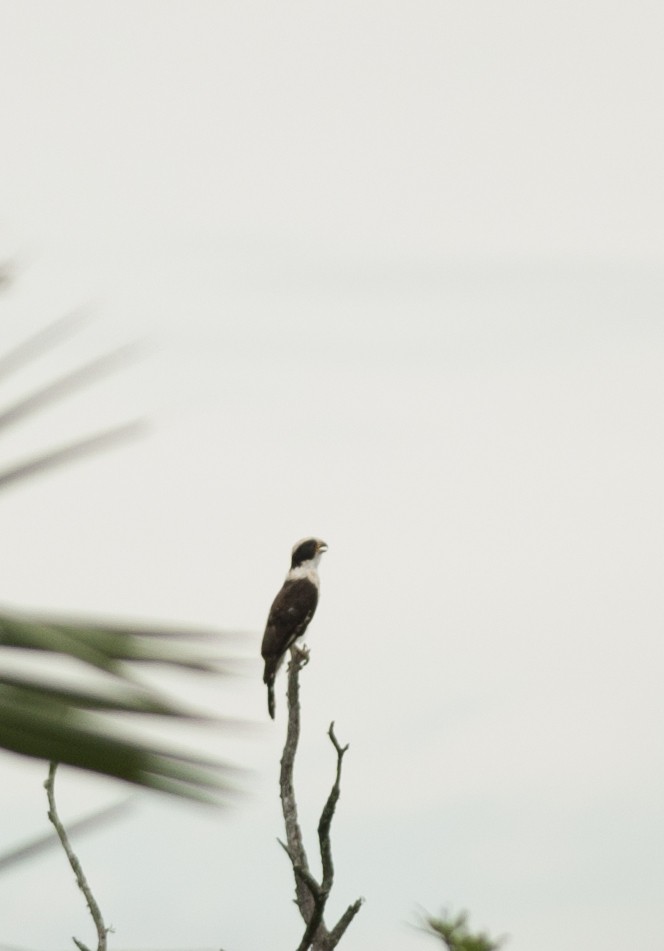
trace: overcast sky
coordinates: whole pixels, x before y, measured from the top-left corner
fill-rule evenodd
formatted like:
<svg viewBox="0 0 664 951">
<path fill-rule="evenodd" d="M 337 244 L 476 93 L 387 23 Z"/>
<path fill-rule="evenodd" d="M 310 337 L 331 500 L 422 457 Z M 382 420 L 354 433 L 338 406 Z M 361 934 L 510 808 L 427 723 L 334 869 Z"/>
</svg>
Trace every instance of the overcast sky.
<svg viewBox="0 0 664 951">
<path fill-rule="evenodd" d="M 242 629 L 246 674 L 233 683 L 177 685 L 191 697 L 255 723 L 246 735 L 207 734 L 195 741 L 248 767 L 245 799 L 223 816 L 141 795 L 127 818 L 76 843 L 118 949 L 289 949 L 301 936 L 288 864 L 279 846 L 278 764 L 285 731 L 283 677 L 277 687 L 277 723 L 268 722 L 258 654 L 268 607 L 286 572 L 292 542 L 311 533 L 326 539 L 320 608 L 308 636 L 313 658 L 301 677 L 305 725 L 295 780 L 313 860 L 317 817 L 333 778 L 334 756 L 325 734 L 331 719 L 349 749 L 333 839 L 337 875 L 328 924 L 361 894 L 367 901 L 341 945 L 345 951 L 417 951 L 436 944 L 412 929 L 418 906 L 470 910 L 472 923 L 509 938 L 509 951 L 661 949 L 664 926 L 662 523 L 664 125 L 662 121 L 664 14 L 659 3 L 410 0 L 406 2 L 0 2 L 0 253 L 15 260 L 15 281 L 0 303 L 7 344 L 82 305 L 92 317 L 82 332 L 2 387 L 3 402 L 113 344 L 147 334 L 153 347 L 144 360 L 7 434 L 3 461 L 143 413 L 155 423 L 147 438 L 5 493 L 2 498 L 2 599 L 15 605 Z M 63 857 L 58 852 L 5 874 L 0 885 L 0 943 L 54 951 L 93 934 Z M 0 852 L 46 828 L 43 767 L 2 754 Z M 125 795 L 121 786 L 62 772 L 59 790 L 65 819 Z"/>
</svg>

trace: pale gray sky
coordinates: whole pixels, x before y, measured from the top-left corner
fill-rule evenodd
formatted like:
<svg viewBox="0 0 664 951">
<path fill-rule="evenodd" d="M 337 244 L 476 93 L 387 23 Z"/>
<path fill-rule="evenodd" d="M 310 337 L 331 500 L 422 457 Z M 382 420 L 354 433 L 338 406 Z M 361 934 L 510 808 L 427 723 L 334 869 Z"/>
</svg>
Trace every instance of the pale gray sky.
<svg viewBox="0 0 664 951">
<path fill-rule="evenodd" d="M 255 732 L 237 739 L 208 735 L 199 742 L 250 767 L 249 794 L 236 811 L 220 816 L 144 796 L 127 820 L 81 841 L 80 854 L 115 933 L 114 948 L 292 948 L 300 940 L 289 869 L 281 850 L 277 771 L 285 724 L 282 683 L 276 724 L 268 723 L 257 648 L 269 605 L 284 576 L 292 541 L 310 532 L 327 539 L 320 608 L 309 635 L 313 660 L 303 676 L 304 732 L 296 779 L 310 844 L 335 763 L 324 733 L 331 719 L 349 750 L 334 836 L 337 877 L 330 918 L 361 894 L 368 900 L 341 947 L 348 951 L 424 951 L 428 940 L 409 928 L 417 906 L 467 908 L 478 927 L 510 935 L 509 951 L 558 951 L 569 946 L 660 951 L 664 884 L 662 638 L 663 333 L 662 10 L 659 4 L 500 2 L 10 3 L 0 1 L 0 245 L 18 260 L 17 283 L 0 302 L 8 342 L 81 303 L 94 314 L 86 331 L 2 389 L 5 399 L 103 347 L 148 331 L 157 348 L 145 361 L 7 436 L 3 460 L 144 411 L 157 421 L 151 437 L 3 496 L 3 599 L 16 604 L 247 629 L 247 677 L 191 696 L 254 720 Z M 91 930 L 61 854 L 4 875 L 0 889 L 0 943 L 55 951 Z M 46 826 L 42 767 L 2 755 L 0 850 Z M 113 784 L 62 775 L 61 800 L 65 818 L 122 794 Z"/>
</svg>

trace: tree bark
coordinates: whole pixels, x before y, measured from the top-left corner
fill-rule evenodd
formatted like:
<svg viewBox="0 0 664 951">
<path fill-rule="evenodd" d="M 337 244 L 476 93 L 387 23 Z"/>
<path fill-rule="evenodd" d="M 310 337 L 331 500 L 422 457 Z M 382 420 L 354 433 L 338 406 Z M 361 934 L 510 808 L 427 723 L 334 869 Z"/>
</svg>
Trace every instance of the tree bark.
<svg viewBox="0 0 664 951">
<path fill-rule="evenodd" d="M 330 830 L 340 793 L 342 761 L 348 747 L 339 745 L 334 732 L 334 722 L 330 726 L 328 735 L 336 753 L 337 763 L 335 780 L 322 812 L 318 826 L 318 836 L 323 878 L 319 882 L 311 872 L 299 823 L 293 778 L 294 766 L 300 731 L 299 673 L 309 660 L 308 650 L 292 647 L 288 670 L 288 724 L 286 741 L 281 761 L 280 780 L 280 792 L 286 831 L 286 844 L 281 843 L 291 862 L 295 879 L 296 903 L 305 924 L 305 930 L 296 951 L 334 951 L 362 904 L 363 899 L 359 899 L 348 907 L 335 926 L 329 931 L 324 920 L 325 907 L 334 882 L 334 869 L 330 836 Z"/>
</svg>

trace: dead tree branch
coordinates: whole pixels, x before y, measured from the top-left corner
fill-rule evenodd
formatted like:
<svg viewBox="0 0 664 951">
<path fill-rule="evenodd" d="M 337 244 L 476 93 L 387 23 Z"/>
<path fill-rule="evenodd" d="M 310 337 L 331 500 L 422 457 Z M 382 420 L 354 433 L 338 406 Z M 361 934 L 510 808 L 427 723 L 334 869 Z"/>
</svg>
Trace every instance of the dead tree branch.
<svg viewBox="0 0 664 951">
<path fill-rule="evenodd" d="M 334 873 L 330 835 L 331 825 L 339 798 L 342 762 L 348 747 L 340 745 L 334 732 L 334 722 L 330 726 L 328 735 L 337 755 L 337 764 L 335 781 L 321 814 L 318 826 L 318 834 L 322 871 L 320 883 L 311 872 L 299 823 L 293 780 L 294 763 L 300 732 L 299 674 L 310 658 L 307 651 L 293 646 L 288 669 L 288 724 L 286 741 L 281 761 L 280 784 L 282 808 L 285 821 L 287 844 L 281 843 L 291 862 L 295 879 L 296 903 L 305 924 L 305 931 L 296 951 L 333 951 L 362 905 L 362 898 L 349 906 L 332 930 L 328 930 L 324 921 L 325 907 L 333 885 Z"/>
<path fill-rule="evenodd" d="M 47 794 L 49 807 L 48 818 L 53 825 L 62 845 L 75 876 L 78 886 L 83 893 L 96 929 L 98 938 L 97 951 L 106 951 L 108 929 L 104 923 L 101 912 L 89 886 L 79 861 L 70 844 L 67 833 L 57 813 L 55 799 L 54 786 L 57 763 L 51 761 L 48 778 L 44 784 Z M 74 942 L 80 951 L 88 951 L 85 945 L 74 937 Z"/>
</svg>

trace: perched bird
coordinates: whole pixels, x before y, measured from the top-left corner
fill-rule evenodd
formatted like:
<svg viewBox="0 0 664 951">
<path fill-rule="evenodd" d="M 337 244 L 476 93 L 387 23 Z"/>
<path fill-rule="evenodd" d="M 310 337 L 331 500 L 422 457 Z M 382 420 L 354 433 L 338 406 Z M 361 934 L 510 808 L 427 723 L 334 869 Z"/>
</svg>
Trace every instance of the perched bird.
<svg viewBox="0 0 664 951">
<path fill-rule="evenodd" d="M 275 715 L 274 686 L 275 677 L 287 651 L 297 639 L 304 634 L 316 610 L 319 592 L 319 579 L 317 567 L 322 553 L 327 550 L 327 544 L 318 538 L 304 538 L 294 545 L 292 551 L 291 567 L 281 589 L 274 600 L 270 610 L 262 643 L 261 653 L 265 662 L 264 681 L 268 690 L 268 710 L 272 719 Z"/>
</svg>

